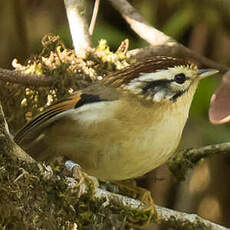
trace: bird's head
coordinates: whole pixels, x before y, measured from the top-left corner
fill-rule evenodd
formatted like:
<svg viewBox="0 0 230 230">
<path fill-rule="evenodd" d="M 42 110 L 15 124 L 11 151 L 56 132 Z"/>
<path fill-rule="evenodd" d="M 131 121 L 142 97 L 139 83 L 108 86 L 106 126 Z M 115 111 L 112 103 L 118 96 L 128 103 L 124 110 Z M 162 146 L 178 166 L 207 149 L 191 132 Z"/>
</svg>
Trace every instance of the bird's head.
<svg viewBox="0 0 230 230">
<path fill-rule="evenodd" d="M 199 80 L 219 72 L 214 69 L 200 69 L 194 64 L 184 59 L 180 59 L 176 58 L 158 56 L 153 58 L 144 60 L 144 61 L 135 64 L 117 73 L 117 75 L 113 76 L 109 80 L 111 84 L 117 87 L 121 87 L 126 90 L 133 94 L 141 96 L 147 100 L 151 100 L 154 102 L 158 102 L 169 101 L 176 102 L 178 98 L 182 97 L 190 90 L 192 95 L 193 95 L 197 87 Z"/>
<path fill-rule="evenodd" d="M 135 94 L 144 96 L 148 100 L 153 100 L 153 102 L 160 102 L 166 100 L 170 100 L 174 102 L 180 97 L 182 97 L 193 85 L 193 90 L 195 90 L 197 85 L 198 81 L 206 77 L 214 74 L 219 71 L 212 69 L 198 69 L 196 65 L 192 64 L 184 65 L 175 66 L 164 69 L 160 69 L 154 72 L 150 73 L 140 73 L 140 76 L 130 81 L 125 88 L 131 92 Z"/>
</svg>

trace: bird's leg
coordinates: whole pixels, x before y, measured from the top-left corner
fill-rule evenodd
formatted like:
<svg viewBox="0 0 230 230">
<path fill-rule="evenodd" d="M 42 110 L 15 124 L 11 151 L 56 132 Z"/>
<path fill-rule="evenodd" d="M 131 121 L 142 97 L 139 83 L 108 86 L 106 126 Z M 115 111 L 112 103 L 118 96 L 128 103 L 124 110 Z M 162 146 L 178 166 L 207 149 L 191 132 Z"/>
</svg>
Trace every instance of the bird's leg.
<svg viewBox="0 0 230 230">
<path fill-rule="evenodd" d="M 73 177 L 79 180 L 78 185 L 79 186 L 80 186 L 87 180 L 85 179 L 89 180 L 89 176 L 85 173 L 83 172 L 80 166 L 81 165 L 76 164 L 76 165 L 72 170 Z"/>
<path fill-rule="evenodd" d="M 93 184 L 93 188 L 95 188 L 99 186 L 99 183 L 96 177 L 90 176 L 86 173 L 82 171 L 81 166 L 76 163 L 72 161 L 69 160 L 65 162 L 65 165 L 68 171 L 72 172 L 72 176 L 79 181 L 77 187 L 79 187 L 87 182 L 88 183 Z"/>
<path fill-rule="evenodd" d="M 148 218 L 147 219 L 144 224 L 137 226 L 139 227 L 143 227 L 150 224 L 151 219 L 153 218 L 157 219 L 157 213 L 154 202 L 152 198 L 151 193 L 150 191 L 144 188 L 140 187 L 136 185 L 135 180 L 128 180 L 126 181 L 121 181 L 117 182 L 113 182 L 118 185 L 121 190 L 123 190 L 123 193 L 127 195 L 127 191 L 133 198 L 137 198 L 138 199 L 146 205 L 146 207 L 144 210 L 145 212 L 149 212 Z M 131 219 L 132 222 L 136 222 L 139 220 Z"/>
</svg>

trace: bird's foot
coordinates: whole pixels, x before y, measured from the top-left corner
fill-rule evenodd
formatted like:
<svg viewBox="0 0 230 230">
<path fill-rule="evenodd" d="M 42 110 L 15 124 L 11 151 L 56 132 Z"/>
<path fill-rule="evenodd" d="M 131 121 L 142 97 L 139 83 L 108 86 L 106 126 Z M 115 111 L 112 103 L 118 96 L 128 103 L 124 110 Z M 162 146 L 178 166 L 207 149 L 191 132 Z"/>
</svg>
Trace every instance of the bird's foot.
<svg viewBox="0 0 230 230">
<path fill-rule="evenodd" d="M 144 203 L 146 207 L 143 209 L 144 213 L 141 223 L 142 224 L 138 224 L 140 221 L 140 219 L 135 217 L 130 217 L 130 221 L 135 225 L 135 227 L 141 228 L 145 227 L 150 224 L 152 219 L 158 220 L 157 219 L 157 213 L 155 205 L 150 191 L 144 188 L 136 186 L 136 183 L 133 183 L 136 181 L 131 180 L 133 181 L 127 181 L 115 182 L 123 192 L 123 194 L 126 194 L 127 196 L 127 193 L 133 197 L 133 198 L 138 199 L 143 203 Z"/>
<path fill-rule="evenodd" d="M 89 176 L 87 173 L 83 172 L 80 166 L 72 161 L 68 160 L 69 161 L 66 161 L 65 165 L 68 170 L 68 171 L 72 172 L 72 176 L 76 179 L 78 180 L 77 188 L 78 187 L 84 187 L 83 190 L 85 189 L 86 185 L 93 185 L 91 186 L 87 186 L 88 188 L 90 187 L 95 188 L 99 187 L 99 183 L 97 179 L 98 178 L 92 177 L 94 176 Z M 81 191 L 83 189 L 78 189 Z M 78 192 L 80 193 L 82 192 Z"/>
</svg>

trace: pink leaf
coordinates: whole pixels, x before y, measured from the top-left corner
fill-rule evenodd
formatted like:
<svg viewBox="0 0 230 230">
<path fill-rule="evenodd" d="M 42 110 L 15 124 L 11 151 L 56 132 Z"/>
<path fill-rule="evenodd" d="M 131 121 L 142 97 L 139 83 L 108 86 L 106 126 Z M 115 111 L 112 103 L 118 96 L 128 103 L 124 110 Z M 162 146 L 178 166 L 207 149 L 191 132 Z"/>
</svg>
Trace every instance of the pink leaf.
<svg viewBox="0 0 230 230">
<path fill-rule="evenodd" d="M 223 124 L 229 122 L 230 122 L 230 71 L 228 71 L 223 77 L 223 79 L 220 86 L 212 96 L 211 98 L 209 112 L 209 119 L 211 123 L 216 124 Z"/>
</svg>

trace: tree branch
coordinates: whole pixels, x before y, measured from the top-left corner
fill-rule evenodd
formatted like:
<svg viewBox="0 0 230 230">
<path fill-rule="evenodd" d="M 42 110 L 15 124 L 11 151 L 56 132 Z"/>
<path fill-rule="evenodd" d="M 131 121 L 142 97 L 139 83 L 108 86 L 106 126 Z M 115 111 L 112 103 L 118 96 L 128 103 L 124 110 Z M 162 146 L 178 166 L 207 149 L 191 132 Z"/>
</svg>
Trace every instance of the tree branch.
<svg viewBox="0 0 230 230">
<path fill-rule="evenodd" d="M 91 47 L 91 42 L 88 30 L 88 25 L 85 18 L 85 7 L 83 4 L 84 1 L 74 0 L 64 0 L 65 5 L 69 24 L 71 34 L 75 50 L 77 55 L 81 57 L 85 57 L 85 53 L 88 48 Z"/>
<path fill-rule="evenodd" d="M 173 56 L 193 59 L 202 64 L 208 67 L 215 68 L 223 72 L 228 71 L 229 67 L 219 64 L 189 49 L 178 43 L 172 38 L 166 35 L 160 31 L 149 25 L 149 23 L 125 0 L 109 0 L 114 7 L 119 11 L 125 20 L 129 23 L 131 28 L 141 37 L 153 46 L 155 46 L 151 48 L 147 47 L 141 51 L 142 55 L 144 54 L 146 56 L 147 54 L 152 55 L 160 55 Z M 131 52 L 132 55 L 135 55 L 135 52 Z M 136 54 L 138 57 L 137 53 Z M 139 55 L 140 57 L 140 52 Z"/>
<path fill-rule="evenodd" d="M 191 169 L 202 159 L 210 157 L 218 153 L 219 154 L 225 154 L 230 153 L 230 143 L 222 143 L 220 144 L 210 145 L 199 148 L 193 148 L 186 150 L 181 151 L 177 153 L 168 161 L 168 165 L 170 169 L 174 175 L 178 180 L 184 180 L 186 176 L 188 170 Z"/>
<path fill-rule="evenodd" d="M 0 104 L 0 154 L 5 154 L 10 156 L 11 157 L 25 161 L 29 163 L 31 163 L 36 162 L 28 155 L 16 144 L 14 142 L 11 138 L 11 134 L 9 133 L 8 126 L 6 122 L 2 108 L 1 103 Z"/>
<path fill-rule="evenodd" d="M 132 57 L 140 60 L 144 58 L 142 57 L 153 56 L 160 56 L 158 55 L 167 56 L 172 56 L 176 57 L 187 58 L 195 61 L 207 67 L 217 69 L 221 72 L 223 73 L 229 70 L 229 67 L 225 65 L 221 64 L 220 64 L 193 51 L 187 48 L 180 44 L 175 44 L 177 45 L 171 46 L 167 45 L 153 46 L 146 47 L 138 49 L 131 50 L 127 53 Z"/>
<path fill-rule="evenodd" d="M 98 12 L 100 3 L 100 0 L 95 0 L 94 8 L 90 24 L 89 29 L 89 33 L 92 37 L 94 29 L 95 25 Z"/>
<path fill-rule="evenodd" d="M 152 223 L 158 223 L 164 224 L 175 229 L 200 229 L 202 226 L 202 229 L 219 230 L 229 230 L 229 229 L 211 222 L 202 218 L 197 215 L 193 214 L 189 214 L 173 210 L 156 205 L 155 204 L 157 212 L 157 221 L 154 216 L 151 220 Z M 141 211 L 145 211 L 146 206 L 140 201 L 135 199 L 118 194 L 113 193 L 103 190 L 99 188 L 95 188 L 94 193 L 92 199 L 96 199 L 105 200 L 105 206 L 114 205 L 114 204 L 119 207 L 123 209 Z M 75 166 L 79 168 L 79 166 L 70 161 L 66 161 L 67 170 L 72 171 Z M 87 185 L 83 184 L 80 190 L 82 191 L 81 195 L 87 192 Z M 71 182 L 70 186 L 75 186 L 75 180 L 71 178 Z"/>
<path fill-rule="evenodd" d="M 163 45 L 165 44 L 172 45 L 177 42 L 171 38 L 153 27 L 142 17 L 128 1 L 124 0 L 109 0 L 114 7 L 116 9 L 120 12 L 122 16 L 127 22 L 130 26 L 138 35 L 149 43 L 149 44 L 158 46 L 159 45 Z"/>
<path fill-rule="evenodd" d="M 202 226 L 205 228 L 212 230 L 229 230 L 229 229 L 211 222 L 202 218 L 195 214 L 189 214 L 177 211 L 156 205 L 155 204 L 156 207 L 158 220 L 157 221 L 162 224 L 165 224 L 169 227 L 173 227 L 175 230 L 175 226 L 180 226 L 180 229 L 188 229 L 189 226 L 191 227 L 189 229 L 198 229 Z M 98 188 L 95 191 L 95 198 L 104 199 L 108 202 L 112 204 L 115 204 L 121 207 L 124 207 L 129 209 L 144 210 L 145 206 L 140 201 L 127 197 L 117 194 L 112 193 Z"/>
<path fill-rule="evenodd" d="M 7 82 L 15 83 L 20 84 L 27 86 L 37 86 L 37 87 L 41 86 L 48 87 L 46 86 L 51 86 L 55 83 L 56 82 L 54 81 L 58 79 L 55 77 L 43 75 L 27 74 L 25 74 L 19 71 L 10 70 L 6 69 L 0 68 L 0 80 Z"/>
</svg>

